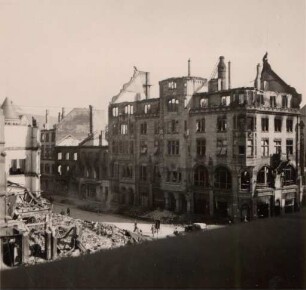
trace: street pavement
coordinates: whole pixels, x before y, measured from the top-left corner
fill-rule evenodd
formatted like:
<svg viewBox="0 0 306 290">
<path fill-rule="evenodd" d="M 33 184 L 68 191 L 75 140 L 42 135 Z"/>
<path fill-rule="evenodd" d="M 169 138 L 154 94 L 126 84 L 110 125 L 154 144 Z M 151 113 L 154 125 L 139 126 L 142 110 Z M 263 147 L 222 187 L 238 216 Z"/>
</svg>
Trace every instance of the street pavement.
<svg viewBox="0 0 306 290">
<path fill-rule="evenodd" d="M 1 272 L 1 288 L 38 288 L 105 288 L 161 288 L 272 288 L 306 288 L 306 213 L 304 209 L 302 212 L 291 214 L 280 217 L 259 220 L 241 224 L 236 224 L 216 230 L 190 234 L 180 237 L 161 239 L 136 245 L 132 245 L 76 258 L 69 258 L 49 263 L 28 267 L 22 267 Z"/>
</svg>

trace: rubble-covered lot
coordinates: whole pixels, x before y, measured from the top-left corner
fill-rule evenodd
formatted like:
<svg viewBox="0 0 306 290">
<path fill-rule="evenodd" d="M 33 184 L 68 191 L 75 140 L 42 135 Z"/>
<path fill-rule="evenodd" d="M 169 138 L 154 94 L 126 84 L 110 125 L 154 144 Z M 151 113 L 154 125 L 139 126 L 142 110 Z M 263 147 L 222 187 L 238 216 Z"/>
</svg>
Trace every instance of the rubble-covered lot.
<svg viewBox="0 0 306 290">
<path fill-rule="evenodd" d="M 130 231 L 118 228 L 114 225 L 98 222 L 85 221 L 80 219 L 75 219 L 65 215 L 53 213 L 51 223 L 54 230 L 54 234 L 57 239 L 57 259 L 72 256 L 78 256 L 82 254 L 87 254 L 96 252 L 100 250 L 109 249 L 123 246 L 130 244 L 140 243 L 146 240 L 151 240 L 150 237 L 130 232 Z M 43 231 L 34 228 L 30 233 L 30 256 L 27 265 L 35 264 L 45 262 L 44 255 L 45 241 Z M 77 236 L 79 244 L 76 246 L 75 237 Z"/>
</svg>

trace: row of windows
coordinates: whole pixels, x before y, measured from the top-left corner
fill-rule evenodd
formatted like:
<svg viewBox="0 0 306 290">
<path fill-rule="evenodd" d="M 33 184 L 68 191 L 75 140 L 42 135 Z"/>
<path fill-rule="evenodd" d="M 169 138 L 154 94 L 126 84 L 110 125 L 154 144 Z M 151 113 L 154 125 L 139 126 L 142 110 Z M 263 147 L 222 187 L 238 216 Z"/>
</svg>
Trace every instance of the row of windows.
<svg viewBox="0 0 306 290">
<path fill-rule="evenodd" d="M 134 113 L 134 106 L 129 104 L 130 105 L 126 105 L 123 110 L 123 114 L 128 115 L 133 115 Z M 151 113 L 152 111 L 152 109 L 151 104 L 145 104 L 143 108 L 143 112 L 146 114 Z M 119 108 L 117 107 L 113 107 L 112 110 L 112 114 L 115 118 L 116 117 L 119 115 Z"/>
<path fill-rule="evenodd" d="M 78 154 L 79 153 L 75 152 L 73 154 L 69 152 L 66 152 L 64 155 L 65 156 L 65 160 L 74 160 L 74 161 L 78 160 Z M 57 155 L 57 160 L 64 160 L 63 157 L 63 153 L 62 152 L 58 152 Z"/>
<path fill-rule="evenodd" d="M 256 117 L 252 116 L 233 116 L 233 127 L 235 130 L 246 131 L 256 131 Z M 166 131 L 168 134 L 179 133 L 180 124 L 178 120 L 169 120 L 166 124 Z M 228 123 L 226 115 L 217 117 L 217 132 L 226 132 L 228 127 Z M 128 124 L 120 124 L 120 135 L 134 134 L 134 126 L 133 122 Z M 205 133 L 206 127 L 205 118 L 201 118 L 196 120 L 196 133 Z M 282 121 L 283 121 L 281 117 L 274 117 L 274 132 L 282 132 Z M 269 118 L 264 116 L 261 120 L 261 132 L 269 132 Z M 148 132 L 148 123 L 144 122 L 140 124 L 140 134 L 145 136 Z M 288 118 L 286 121 L 286 132 L 293 132 L 293 119 Z M 160 127 L 159 122 L 154 122 L 154 134 L 160 134 Z M 115 123 L 113 126 L 113 135 L 118 135 L 118 124 Z M 187 129 L 187 121 L 184 122 L 185 132 Z"/>
<path fill-rule="evenodd" d="M 246 105 L 244 104 L 253 105 L 266 105 L 266 101 L 263 95 L 261 94 L 257 94 L 253 92 L 250 92 L 246 93 L 234 94 L 232 99 L 233 103 L 236 103 L 240 105 Z M 221 96 L 220 99 L 220 105 L 223 106 L 229 106 L 231 102 L 231 97 L 229 96 Z M 281 98 L 281 104 L 280 104 L 282 108 L 288 108 L 289 104 L 289 99 L 287 95 L 282 95 Z M 204 97 L 199 99 L 199 103 L 197 104 L 201 107 L 199 108 L 204 108 L 208 107 L 208 98 Z M 277 107 L 276 96 L 270 96 L 269 103 L 270 107 L 275 108 Z"/>
<path fill-rule="evenodd" d="M 115 154 L 134 154 L 134 142 L 133 140 L 127 141 L 129 140 L 121 140 L 119 141 L 112 141 L 112 153 Z"/>
<path fill-rule="evenodd" d="M 251 157 L 255 156 L 255 147 L 254 140 L 249 139 L 246 146 L 244 145 L 238 145 L 238 155 L 245 155 Z M 217 139 L 217 147 L 216 156 L 226 156 L 228 149 L 228 144 L 227 139 Z M 196 139 L 196 152 L 198 156 L 206 156 L 206 139 Z M 265 138 L 261 140 L 261 152 L 262 156 L 269 156 L 269 138 Z M 282 154 L 282 142 L 280 139 L 276 139 L 272 142 L 274 142 L 274 149 L 273 154 Z M 286 154 L 292 156 L 294 147 L 293 146 L 293 139 L 286 139 Z"/>
</svg>

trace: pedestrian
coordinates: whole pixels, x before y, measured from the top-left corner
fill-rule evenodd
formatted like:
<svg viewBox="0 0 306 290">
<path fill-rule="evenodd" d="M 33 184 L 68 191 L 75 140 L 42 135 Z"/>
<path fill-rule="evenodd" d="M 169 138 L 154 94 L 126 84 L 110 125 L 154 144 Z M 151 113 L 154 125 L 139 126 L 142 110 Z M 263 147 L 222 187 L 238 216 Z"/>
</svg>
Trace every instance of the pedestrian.
<svg viewBox="0 0 306 290">
<path fill-rule="evenodd" d="M 135 220 L 134 225 L 134 231 L 132 232 L 136 232 L 138 230 L 137 223 Z"/>
<path fill-rule="evenodd" d="M 156 220 L 155 223 L 155 227 L 157 234 L 159 232 L 160 226 L 160 220 Z"/>
<path fill-rule="evenodd" d="M 70 208 L 68 206 L 66 213 L 67 211 L 67 216 L 70 216 Z"/>
<path fill-rule="evenodd" d="M 151 228 L 152 235 L 154 238 L 155 230 L 155 225 L 153 224 L 152 223 Z"/>
</svg>

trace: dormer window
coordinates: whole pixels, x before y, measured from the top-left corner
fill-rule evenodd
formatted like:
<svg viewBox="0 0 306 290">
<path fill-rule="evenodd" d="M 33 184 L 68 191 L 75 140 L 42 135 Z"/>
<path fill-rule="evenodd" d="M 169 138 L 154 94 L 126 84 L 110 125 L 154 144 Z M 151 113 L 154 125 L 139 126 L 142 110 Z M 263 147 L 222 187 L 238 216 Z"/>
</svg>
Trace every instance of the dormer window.
<svg viewBox="0 0 306 290">
<path fill-rule="evenodd" d="M 201 98 L 200 101 L 200 107 L 203 108 L 207 107 L 208 105 L 208 99 L 206 98 Z"/>
<path fill-rule="evenodd" d="M 282 98 L 282 108 L 288 108 L 288 99 L 287 95 L 283 95 Z"/>
</svg>

